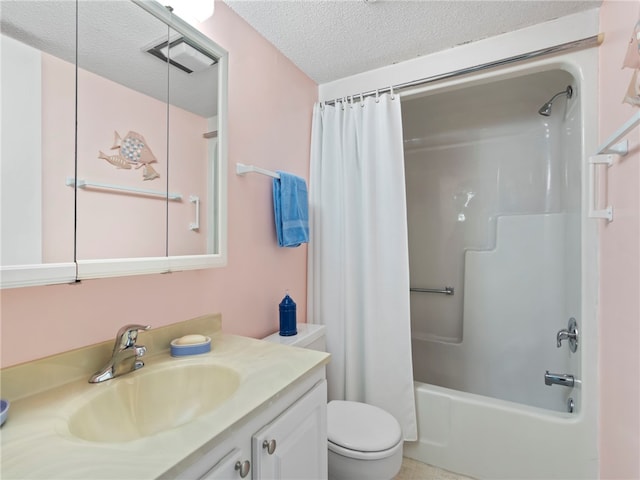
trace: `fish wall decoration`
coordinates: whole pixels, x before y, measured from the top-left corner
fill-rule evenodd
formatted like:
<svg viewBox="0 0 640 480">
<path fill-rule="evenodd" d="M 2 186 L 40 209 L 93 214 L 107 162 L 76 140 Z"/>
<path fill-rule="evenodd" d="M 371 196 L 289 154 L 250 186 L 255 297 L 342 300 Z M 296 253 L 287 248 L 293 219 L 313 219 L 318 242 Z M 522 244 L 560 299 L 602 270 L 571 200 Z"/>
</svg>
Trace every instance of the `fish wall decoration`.
<svg viewBox="0 0 640 480">
<path fill-rule="evenodd" d="M 129 131 L 123 139 L 116 130 L 114 133 L 114 142 L 110 150 L 119 150 L 117 154 L 112 155 L 108 155 L 99 150 L 98 158 L 103 159 L 118 169 L 138 169 L 143 167 L 143 180 L 152 180 L 160 177 L 159 173 L 149 164 L 158 162 L 143 136 L 137 132 Z"/>
<path fill-rule="evenodd" d="M 640 20 L 638 20 L 634 27 L 623 63 L 623 68 L 631 68 L 633 71 L 629 85 L 623 99 L 623 103 L 627 103 L 636 107 L 640 107 Z"/>
</svg>

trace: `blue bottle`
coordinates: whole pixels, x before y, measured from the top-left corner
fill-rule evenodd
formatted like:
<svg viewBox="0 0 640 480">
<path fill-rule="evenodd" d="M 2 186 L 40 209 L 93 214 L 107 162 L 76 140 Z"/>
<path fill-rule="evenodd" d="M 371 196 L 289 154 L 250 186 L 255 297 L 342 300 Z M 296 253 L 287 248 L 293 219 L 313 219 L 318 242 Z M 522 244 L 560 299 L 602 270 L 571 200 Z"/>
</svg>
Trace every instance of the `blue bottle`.
<svg viewBox="0 0 640 480">
<path fill-rule="evenodd" d="M 296 311 L 296 304 L 287 293 L 279 305 L 280 335 L 283 336 L 292 336 L 297 334 Z"/>
</svg>

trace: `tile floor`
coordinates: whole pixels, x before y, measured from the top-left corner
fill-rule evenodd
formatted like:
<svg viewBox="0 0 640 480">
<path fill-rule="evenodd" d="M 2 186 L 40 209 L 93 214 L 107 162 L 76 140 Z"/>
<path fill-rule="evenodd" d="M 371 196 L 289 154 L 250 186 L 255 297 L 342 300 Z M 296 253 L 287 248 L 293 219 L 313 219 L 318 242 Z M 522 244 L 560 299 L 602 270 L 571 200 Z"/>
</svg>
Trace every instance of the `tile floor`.
<svg viewBox="0 0 640 480">
<path fill-rule="evenodd" d="M 400 471 L 394 480 L 472 480 L 471 478 L 454 473 L 426 464 L 417 461 L 406 457 L 404 457 L 401 469 Z"/>
</svg>

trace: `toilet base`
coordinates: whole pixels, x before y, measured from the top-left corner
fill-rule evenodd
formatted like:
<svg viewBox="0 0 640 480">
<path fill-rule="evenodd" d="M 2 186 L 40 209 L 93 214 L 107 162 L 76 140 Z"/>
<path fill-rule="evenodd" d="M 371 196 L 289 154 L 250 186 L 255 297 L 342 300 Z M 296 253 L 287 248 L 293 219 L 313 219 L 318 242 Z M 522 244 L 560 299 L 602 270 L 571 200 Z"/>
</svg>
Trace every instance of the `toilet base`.
<svg viewBox="0 0 640 480">
<path fill-rule="evenodd" d="M 394 478 L 400 470 L 402 462 L 403 454 L 402 441 L 397 447 L 394 447 L 391 455 L 383 458 L 375 459 L 358 459 L 344 456 L 330 450 L 328 452 L 328 476 L 329 480 L 390 480 Z"/>
</svg>

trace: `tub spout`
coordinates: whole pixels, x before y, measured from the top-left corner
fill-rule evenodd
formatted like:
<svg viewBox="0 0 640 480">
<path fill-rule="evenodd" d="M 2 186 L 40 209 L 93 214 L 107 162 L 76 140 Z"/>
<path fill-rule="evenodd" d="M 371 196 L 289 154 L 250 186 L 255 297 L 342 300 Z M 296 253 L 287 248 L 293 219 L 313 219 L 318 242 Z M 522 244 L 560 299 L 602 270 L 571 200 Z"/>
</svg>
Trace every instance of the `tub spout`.
<svg viewBox="0 0 640 480">
<path fill-rule="evenodd" d="M 545 385 L 550 386 L 554 384 L 561 385 L 572 388 L 575 383 L 575 376 L 568 374 L 563 374 L 551 373 L 547 370 L 544 376 Z"/>
</svg>

